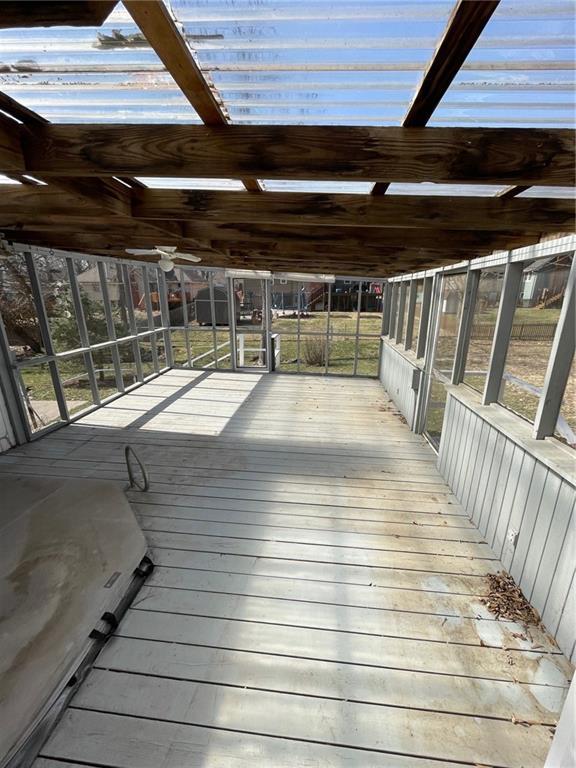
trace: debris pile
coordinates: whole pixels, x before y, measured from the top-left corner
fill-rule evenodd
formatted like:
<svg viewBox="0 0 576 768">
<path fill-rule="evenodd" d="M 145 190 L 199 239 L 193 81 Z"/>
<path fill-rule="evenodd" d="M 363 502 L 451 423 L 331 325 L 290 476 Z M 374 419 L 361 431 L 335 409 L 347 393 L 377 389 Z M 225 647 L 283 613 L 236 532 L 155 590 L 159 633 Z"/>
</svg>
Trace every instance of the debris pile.
<svg viewBox="0 0 576 768">
<path fill-rule="evenodd" d="M 540 616 L 526 599 L 510 574 L 500 570 L 496 574 L 488 574 L 486 578 L 489 586 L 489 594 L 480 600 L 498 619 L 511 620 L 526 625 L 540 625 Z"/>
</svg>

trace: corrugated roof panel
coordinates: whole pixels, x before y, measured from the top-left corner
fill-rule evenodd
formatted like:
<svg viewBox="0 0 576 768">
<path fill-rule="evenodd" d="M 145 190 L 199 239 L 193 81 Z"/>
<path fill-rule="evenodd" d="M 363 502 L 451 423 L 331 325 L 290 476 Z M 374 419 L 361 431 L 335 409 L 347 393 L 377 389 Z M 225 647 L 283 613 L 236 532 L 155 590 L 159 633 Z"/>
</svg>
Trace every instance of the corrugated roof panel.
<svg viewBox="0 0 576 768">
<path fill-rule="evenodd" d="M 355 194 L 368 194 L 372 191 L 373 184 L 369 182 L 307 181 L 275 180 L 264 180 L 265 190 L 273 192 L 289 192 L 322 193 L 330 194 L 334 193 Z"/>
<path fill-rule="evenodd" d="M 150 177 L 136 177 L 138 181 L 151 188 L 161 188 L 211 190 L 238 191 L 246 191 L 241 181 L 233 179 L 217 179 L 183 178 Z"/>
<path fill-rule="evenodd" d="M 21 103 L 53 122 L 98 122 L 155 123 L 168 122 L 199 123 L 199 118 L 124 9 L 119 6 L 101 27 L 64 27 L 9 29 L 0 29 L 0 89 Z"/>
<path fill-rule="evenodd" d="M 574 112 L 576 105 L 574 94 L 575 44 L 574 27 L 574 3 L 554 0 L 535 3 L 524 0 L 502 0 L 456 78 L 430 120 L 430 125 L 447 126 L 567 127 L 574 124 Z"/>
<path fill-rule="evenodd" d="M 220 94 L 233 122 L 253 124 L 355 124 L 400 125 L 413 93 L 443 31 L 453 3 L 437 1 L 399 3 L 395 0 L 311 0 L 172 0 L 171 7 L 203 71 L 209 75 Z"/>
<path fill-rule="evenodd" d="M 489 185 L 440 184 L 430 183 L 393 183 L 388 187 L 387 194 L 394 195 L 448 196 L 455 196 L 459 197 L 466 196 L 485 196 L 487 197 L 496 195 L 502 188 L 501 186 Z"/>
</svg>

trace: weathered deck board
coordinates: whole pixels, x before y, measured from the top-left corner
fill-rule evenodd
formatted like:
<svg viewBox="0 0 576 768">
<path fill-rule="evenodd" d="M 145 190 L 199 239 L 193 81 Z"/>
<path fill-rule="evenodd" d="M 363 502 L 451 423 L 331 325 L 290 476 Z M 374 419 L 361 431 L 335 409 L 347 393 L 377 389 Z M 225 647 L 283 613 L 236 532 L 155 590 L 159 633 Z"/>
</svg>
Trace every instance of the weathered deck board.
<svg viewBox="0 0 576 768">
<path fill-rule="evenodd" d="M 409 768 L 485 764 L 507 767 L 542 766 L 572 669 L 544 632 L 493 618 L 479 600 L 486 588 L 483 576 L 501 567 L 441 478 L 428 445 L 404 426 L 378 383 L 365 380 L 172 371 L 61 431 L 0 458 L 0 472 L 77 477 L 101 477 L 126 485 L 123 445 L 131 443 L 151 471 L 151 491 L 128 493 L 152 547 L 157 567 L 41 753 L 33 768 L 92 766 L 139 768 Z M 528 728 L 512 721 L 513 717 L 536 722 Z"/>
</svg>

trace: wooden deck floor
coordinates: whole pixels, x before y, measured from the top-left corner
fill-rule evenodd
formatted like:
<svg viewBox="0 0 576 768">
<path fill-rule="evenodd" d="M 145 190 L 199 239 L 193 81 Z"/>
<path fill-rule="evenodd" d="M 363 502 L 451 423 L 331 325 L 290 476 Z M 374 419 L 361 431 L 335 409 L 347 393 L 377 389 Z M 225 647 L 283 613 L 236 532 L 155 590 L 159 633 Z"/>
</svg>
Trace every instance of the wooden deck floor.
<svg viewBox="0 0 576 768">
<path fill-rule="evenodd" d="M 35 768 L 59 768 L 79 765 L 136 768 L 414 768 L 461 765 L 542 766 L 572 668 L 544 633 L 494 619 L 478 599 L 486 588 L 482 577 L 500 566 L 438 474 L 432 449 L 404 425 L 377 381 L 346 379 L 172 371 L 77 423 L 0 458 L 0 471 L 115 479 L 124 485 L 123 444 L 132 443 L 152 472 L 151 492 L 129 494 L 153 549 L 156 568 L 35 763 Z"/>
</svg>

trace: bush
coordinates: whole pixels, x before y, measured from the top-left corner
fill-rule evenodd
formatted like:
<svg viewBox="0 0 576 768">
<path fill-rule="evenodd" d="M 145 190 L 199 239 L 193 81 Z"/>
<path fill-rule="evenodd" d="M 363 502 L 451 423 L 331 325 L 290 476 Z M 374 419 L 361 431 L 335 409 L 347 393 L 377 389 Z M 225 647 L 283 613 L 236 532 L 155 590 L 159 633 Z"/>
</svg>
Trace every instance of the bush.
<svg viewBox="0 0 576 768">
<path fill-rule="evenodd" d="M 324 338 L 318 337 L 304 337 L 303 342 L 304 358 L 306 363 L 311 366 L 325 366 L 326 360 L 326 343 Z"/>
</svg>

